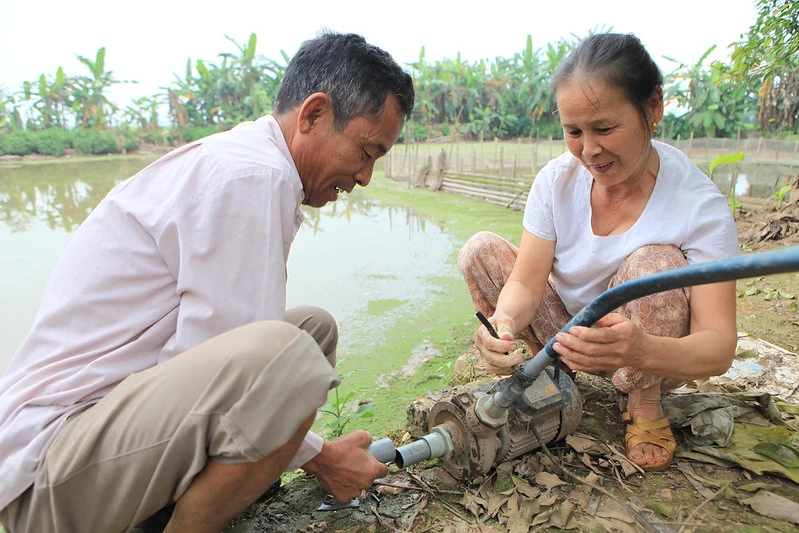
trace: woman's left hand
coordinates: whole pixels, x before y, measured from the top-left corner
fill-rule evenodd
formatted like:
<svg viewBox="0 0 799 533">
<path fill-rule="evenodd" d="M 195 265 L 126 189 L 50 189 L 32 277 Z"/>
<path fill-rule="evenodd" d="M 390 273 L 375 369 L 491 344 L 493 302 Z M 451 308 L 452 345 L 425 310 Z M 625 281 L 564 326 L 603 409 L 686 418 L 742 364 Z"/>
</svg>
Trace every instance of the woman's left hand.
<svg viewBox="0 0 799 533">
<path fill-rule="evenodd" d="M 619 313 L 610 313 L 596 322 L 595 327 L 575 326 L 566 333 L 561 332 L 556 335 L 554 349 L 571 369 L 586 372 L 609 372 L 624 367 L 642 368 L 649 352 L 646 347 L 648 336 L 632 321 Z"/>
</svg>

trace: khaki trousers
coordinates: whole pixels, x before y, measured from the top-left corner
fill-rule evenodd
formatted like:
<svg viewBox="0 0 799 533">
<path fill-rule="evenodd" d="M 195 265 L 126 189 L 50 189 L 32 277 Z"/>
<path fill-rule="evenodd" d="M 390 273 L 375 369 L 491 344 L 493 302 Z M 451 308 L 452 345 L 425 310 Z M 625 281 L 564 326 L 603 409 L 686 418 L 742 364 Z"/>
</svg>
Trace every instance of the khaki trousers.
<svg viewBox="0 0 799 533">
<path fill-rule="evenodd" d="M 225 463 L 256 462 L 286 443 L 304 421 L 325 403 L 328 391 L 339 383 L 334 369 L 337 332 L 335 321 L 327 312 L 311 306 L 287 310 L 286 321 L 266 321 L 245 325 L 210 340 L 162 364 L 129 376 L 95 405 L 70 417 L 56 434 L 38 468 L 35 484 L 0 513 L 0 520 L 10 533 L 101 533 L 124 532 L 163 507 L 178 500 L 209 459 Z"/>
</svg>

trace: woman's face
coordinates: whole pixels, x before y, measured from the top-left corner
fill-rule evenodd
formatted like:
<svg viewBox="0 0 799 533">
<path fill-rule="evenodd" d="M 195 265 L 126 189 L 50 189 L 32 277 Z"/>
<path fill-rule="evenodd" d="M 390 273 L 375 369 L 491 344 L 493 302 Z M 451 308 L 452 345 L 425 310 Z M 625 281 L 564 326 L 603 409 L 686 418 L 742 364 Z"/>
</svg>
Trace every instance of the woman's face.
<svg viewBox="0 0 799 533">
<path fill-rule="evenodd" d="M 559 86 L 556 93 L 557 104 L 567 146 L 572 155 L 580 161 L 598 183 L 606 187 L 633 183 L 643 176 L 652 153 L 650 129 L 653 122 L 658 122 L 662 117 L 663 106 L 661 89 L 656 90 L 647 106 L 647 117 L 643 117 L 640 110 L 629 100 L 624 91 L 613 85 L 596 78 L 578 78 L 565 81 Z"/>
</svg>

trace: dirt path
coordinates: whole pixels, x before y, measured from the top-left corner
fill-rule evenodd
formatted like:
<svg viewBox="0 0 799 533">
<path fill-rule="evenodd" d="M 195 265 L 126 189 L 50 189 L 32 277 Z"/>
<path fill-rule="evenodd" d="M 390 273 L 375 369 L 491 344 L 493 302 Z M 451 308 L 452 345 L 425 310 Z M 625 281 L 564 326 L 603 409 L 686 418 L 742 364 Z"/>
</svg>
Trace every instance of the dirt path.
<svg viewBox="0 0 799 533">
<path fill-rule="evenodd" d="M 782 458 L 789 467 L 782 473 L 756 473 L 733 462 L 701 458 L 691 452 L 682 439 L 675 463 L 664 472 L 641 474 L 625 463 L 620 446 L 623 427 L 619 406 L 620 394 L 604 379 L 579 373 L 576 379 L 584 404 L 583 420 L 575 433 L 563 440 L 499 466 L 490 476 L 459 484 L 435 460 L 402 470 L 390 466 L 390 476 L 376 483 L 363 500 L 350 507 L 331 511 L 317 510 L 327 497 L 311 478 L 301 474 L 286 484 L 271 498 L 255 504 L 225 531 L 230 532 L 281 531 L 373 531 L 456 532 L 507 531 L 522 533 L 537 531 L 658 531 L 662 532 L 713 531 L 796 531 L 799 526 L 799 455 Z M 738 330 L 767 342 L 759 344 L 779 359 L 768 371 L 793 366 L 799 346 L 799 314 L 796 296 L 799 292 L 799 272 L 738 281 Z M 736 213 L 743 250 L 754 252 L 799 244 L 799 209 L 790 204 L 778 212 L 768 208 Z M 781 417 L 787 427 L 780 427 L 764 419 L 750 427 L 784 435 L 784 444 L 797 448 L 796 423 L 790 404 L 781 404 Z M 701 389 L 726 395 L 756 388 L 751 382 L 720 381 L 701 384 Z M 399 444 L 404 435 L 389 435 Z M 763 442 L 762 432 L 750 445 Z M 754 350 L 740 350 L 740 358 Z"/>
</svg>

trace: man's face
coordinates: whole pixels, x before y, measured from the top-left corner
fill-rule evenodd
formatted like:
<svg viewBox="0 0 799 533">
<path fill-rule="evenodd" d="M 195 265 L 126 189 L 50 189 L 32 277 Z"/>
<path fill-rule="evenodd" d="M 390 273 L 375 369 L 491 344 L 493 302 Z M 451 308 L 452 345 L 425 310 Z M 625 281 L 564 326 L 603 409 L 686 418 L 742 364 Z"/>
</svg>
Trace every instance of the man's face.
<svg viewBox="0 0 799 533">
<path fill-rule="evenodd" d="M 375 161 L 387 153 L 400 135 L 404 120 L 395 96 L 389 95 L 382 111 L 370 117 L 359 117 L 350 121 L 343 130 L 337 131 L 333 128 L 333 115 L 331 106 L 322 106 L 310 122 L 309 131 L 305 134 L 300 154 L 296 161 L 304 190 L 303 204 L 318 208 L 337 199 L 340 192 L 350 192 L 358 185 L 365 187 L 370 182 Z"/>
</svg>

